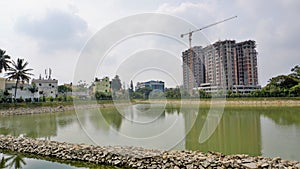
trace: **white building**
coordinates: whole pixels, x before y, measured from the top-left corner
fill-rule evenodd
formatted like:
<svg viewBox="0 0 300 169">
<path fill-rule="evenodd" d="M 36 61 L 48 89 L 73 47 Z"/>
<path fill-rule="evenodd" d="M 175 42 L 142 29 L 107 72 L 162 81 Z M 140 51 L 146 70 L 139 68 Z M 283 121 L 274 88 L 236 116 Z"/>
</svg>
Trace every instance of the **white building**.
<svg viewBox="0 0 300 169">
<path fill-rule="evenodd" d="M 52 79 L 43 79 L 39 78 L 41 79 L 34 79 L 32 80 L 32 84 L 35 84 L 38 90 L 37 95 L 37 97 L 43 97 L 43 96 L 47 97 L 51 97 L 56 98 L 58 95 L 58 80 Z"/>
<path fill-rule="evenodd" d="M 16 97 L 14 97 L 15 92 L 15 88 L 12 88 L 11 91 L 12 98 L 20 98 L 24 99 L 31 98 L 31 99 L 38 98 L 37 92 L 32 92 L 28 89 L 32 86 L 31 85 L 26 83 L 24 84 L 20 83 L 22 84 L 18 84 L 17 92 L 16 93 Z"/>
</svg>

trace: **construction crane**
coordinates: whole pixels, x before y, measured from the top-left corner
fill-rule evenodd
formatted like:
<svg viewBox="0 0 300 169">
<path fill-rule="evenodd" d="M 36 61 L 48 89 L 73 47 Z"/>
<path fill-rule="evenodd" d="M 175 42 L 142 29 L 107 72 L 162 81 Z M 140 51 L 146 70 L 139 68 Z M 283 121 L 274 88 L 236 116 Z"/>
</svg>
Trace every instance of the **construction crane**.
<svg viewBox="0 0 300 169">
<path fill-rule="evenodd" d="M 193 66 L 192 43 L 192 37 L 193 33 L 197 32 L 202 30 L 213 26 L 227 21 L 232 19 L 237 18 L 237 16 L 233 16 L 233 17 L 228 18 L 211 24 L 195 30 L 185 33 L 180 35 L 181 37 L 182 38 L 187 35 L 189 35 L 189 51 L 190 49 L 189 56 L 189 83 L 188 90 L 189 88 L 189 92 L 192 96 L 193 90 L 193 85 L 194 87 L 192 72 Z"/>
</svg>

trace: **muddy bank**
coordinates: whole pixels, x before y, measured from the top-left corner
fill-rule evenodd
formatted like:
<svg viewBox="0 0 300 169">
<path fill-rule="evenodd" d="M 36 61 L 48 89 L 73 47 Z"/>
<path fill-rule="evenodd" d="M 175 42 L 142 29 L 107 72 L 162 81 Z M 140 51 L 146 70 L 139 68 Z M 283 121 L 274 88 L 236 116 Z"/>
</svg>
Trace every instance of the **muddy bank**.
<svg viewBox="0 0 300 169">
<path fill-rule="evenodd" d="M 275 158 L 253 157 L 246 155 L 224 155 L 220 153 L 204 153 L 197 151 L 172 151 L 154 150 L 135 147 L 103 146 L 96 146 L 81 144 L 76 144 L 64 143 L 53 141 L 31 139 L 30 138 L 6 136 L 0 135 L 0 149 L 3 149 L 17 152 L 33 154 L 65 160 L 70 160 L 94 163 L 95 164 L 102 164 L 122 167 L 143 168 L 170 168 L 174 169 L 185 168 L 189 169 L 196 168 L 291 168 L 300 169 L 300 163 L 296 161 L 283 160 L 279 157 Z"/>
</svg>

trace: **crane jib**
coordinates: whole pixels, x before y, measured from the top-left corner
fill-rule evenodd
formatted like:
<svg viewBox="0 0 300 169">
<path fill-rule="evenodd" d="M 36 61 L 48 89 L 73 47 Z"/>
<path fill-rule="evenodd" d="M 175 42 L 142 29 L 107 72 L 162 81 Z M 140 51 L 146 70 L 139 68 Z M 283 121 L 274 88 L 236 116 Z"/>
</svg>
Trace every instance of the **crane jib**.
<svg viewBox="0 0 300 169">
<path fill-rule="evenodd" d="M 210 27 L 224 22 L 232 19 L 237 18 L 237 16 L 234 16 L 229 18 L 216 22 L 211 24 L 195 30 L 182 34 L 181 35 L 182 39 L 185 35 L 191 34 L 195 32 L 200 31 L 202 30 Z"/>
</svg>

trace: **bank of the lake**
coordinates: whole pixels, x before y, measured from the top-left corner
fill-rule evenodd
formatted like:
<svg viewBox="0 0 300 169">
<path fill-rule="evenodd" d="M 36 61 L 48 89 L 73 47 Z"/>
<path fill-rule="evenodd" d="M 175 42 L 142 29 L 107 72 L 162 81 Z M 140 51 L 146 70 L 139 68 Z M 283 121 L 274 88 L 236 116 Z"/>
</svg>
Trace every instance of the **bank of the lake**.
<svg viewBox="0 0 300 169">
<path fill-rule="evenodd" d="M 77 110 L 84 109 L 90 109 L 99 108 L 112 107 L 117 104 L 118 106 L 123 105 L 139 104 L 139 103 L 143 104 L 147 103 L 158 104 L 165 103 L 173 105 L 199 105 L 208 106 L 214 104 L 218 105 L 219 104 L 223 104 L 227 106 L 300 106 L 300 100 L 296 98 L 292 99 L 284 98 L 281 99 L 277 98 L 239 98 L 241 99 L 235 98 L 224 99 L 218 98 L 214 99 L 177 99 L 161 100 L 157 99 L 147 100 L 134 100 L 129 103 L 125 101 L 120 103 L 115 103 L 112 101 L 103 101 L 96 103 L 96 101 L 86 102 L 63 102 L 41 103 L 36 103 L 6 104 L 2 104 L 0 110 L 0 115 L 17 115 L 36 114 L 54 112 L 60 112 Z"/>
<path fill-rule="evenodd" d="M 97 146 L 81 144 L 72 144 L 68 143 L 20 137 L 6 136 L 0 135 L 0 149 L 8 150 L 23 153 L 33 154 L 55 158 L 65 160 L 70 160 L 86 162 L 98 164 L 103 164 L 123 167 L 142 168 L 172 168 L 176 169 L 183 168 L 259 168 L 300 168 L 300 163 L 297 161 L 293 161 L 283 160 L 279 157 L 273 158 L 267 158 L 259 156 L 257 157 L 253 157 L 246 155 L 224 155 L 220 153 L 208 152 L 210 153 L 203 153 L 199 151 L 176 151 L 174 150 L 170 151 L 147 149 L 136 147 L 105 146 Z"/>
<path fill-rule="evenodd" d="M 102 108 L 111 107 L 115 105 L 111 102 L 109 103 L 101 103 L 103 104 L 95 103 L 75 103 L 69 104 L 71 103 L 65 104 L 50 104 L 48 105 L 42 104 L 39 106 L 30 106 L 30 104 L 35 104 L 33 103 L 28 103 L 29 106 L 18 106 L 14 107 L 10 106 L 9 108 L 3 109 L 5 108 L 0 109 L 0 115 L 4 116 L 11 115 L 24 115 L 37 114 L 46 113 L 61 112 L 77 110 L 89 109 Z M 129 105 L 125 103 L 124 104 L 120 103 L 118 105 L 120 106 L 125 105 Z"/>
<path fill-rule="evenodd" d="M 285 99 L 259 98 L 255 99 L 251 98 L 214 98 L 210 99 L 176 99 L 162 100 L 152 99 L 151 101 L 145 100 L 140 100 L 135 102 L 138 103 L 164 103 L 180 105 L 206 105 L 204 106 L 210 105 L 214 105 L 212 104 L 219 105 L 234 106 L 299 106 L 300 104 L 300 100 L 298 99 Z"/>
</svg>

